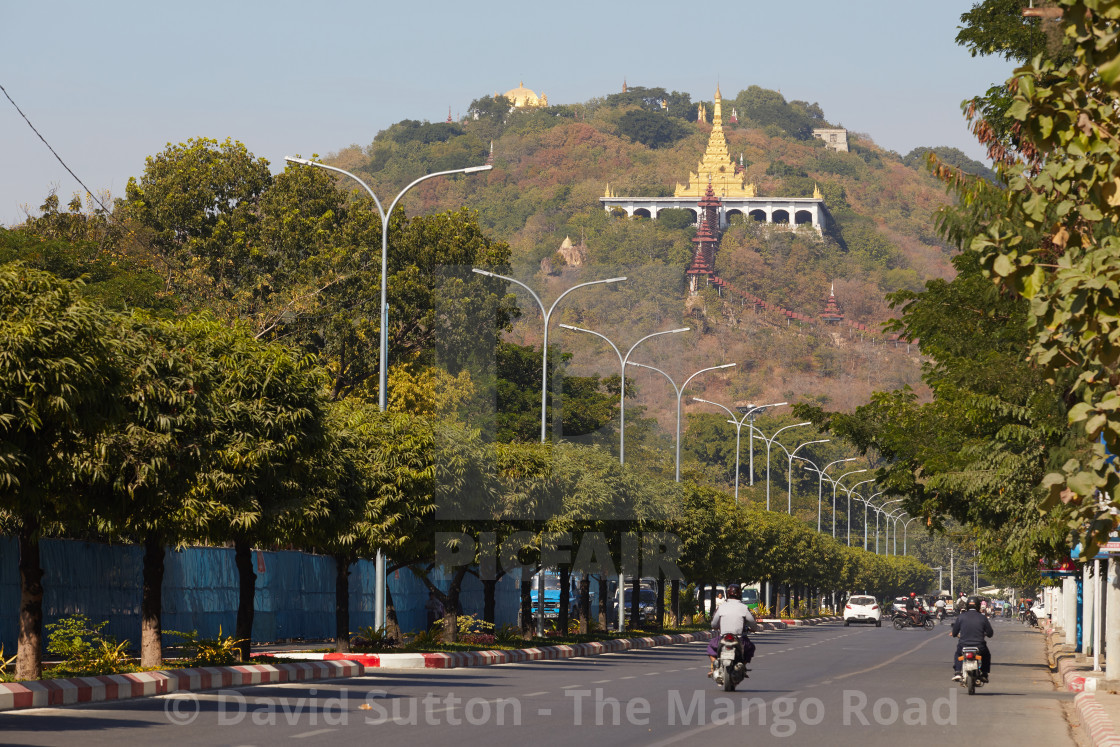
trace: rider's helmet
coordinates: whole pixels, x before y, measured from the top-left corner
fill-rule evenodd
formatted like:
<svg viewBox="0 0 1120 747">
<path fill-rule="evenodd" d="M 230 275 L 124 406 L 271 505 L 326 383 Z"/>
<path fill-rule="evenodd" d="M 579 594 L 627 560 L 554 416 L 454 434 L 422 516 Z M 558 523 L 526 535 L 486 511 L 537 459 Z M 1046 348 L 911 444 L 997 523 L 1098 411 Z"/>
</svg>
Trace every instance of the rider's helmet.
<svg viewBox="0 0 1120 747">
<path fill-rule="evenodd" d="M 730 584 L 726 590 L 727 598 L 741 600 L 742 596 L 741 591 L 741 587 L 737 584 Z"/>
<path fill-rule="evenodd" d="M 975 610 L 980 612 L 981 606 L 981 600 L 979 596 L 969 596 L 967 602 L 967 609 Z"/>
<path fill-rule="evenodd" d="M 916 597 L 916 593 L 912 592 L 911 591 L 910 596 L 911 598 L 915 598 Z"/>
</svg>

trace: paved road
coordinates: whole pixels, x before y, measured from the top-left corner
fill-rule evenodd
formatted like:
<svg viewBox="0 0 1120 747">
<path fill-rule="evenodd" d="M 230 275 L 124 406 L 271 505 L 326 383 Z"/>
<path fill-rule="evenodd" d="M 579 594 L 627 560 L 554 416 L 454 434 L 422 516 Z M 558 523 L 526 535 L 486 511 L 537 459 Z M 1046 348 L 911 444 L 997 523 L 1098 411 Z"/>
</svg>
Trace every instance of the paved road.
<svg viewBox="0 0 1120 747">
<path fill-rule="evenodd" d="M 700 643 L 580 659 L 458 670 L 396 670 L 353 679 L 242 688 L 225 692 L 135 700 L 92 707 L 35 710 L 0 715 L 0 743 L 15 745 L 79 744 L 88 747 L 134 744 L 266 745 L 329 743 L 333 745 L 532 745 L 740 745 L 747 741 L 796 745 L 897 745 L 903 740 L 962 740 L 993 744 L 1074 745 L 1061 708 L 1070 695 L 1054 692 L 1043 659 L 1043 637 L 1012 622 L 997 621 L 993 649 L 996 659 L 992 685 L 971 698 L 950 680 L 953 643 L 946 624 L 932 632 L 825 625 L 760 635 L 752 675 L 736 693 L 725 694 L 704 677 L 708 665 Z"/>
</svg>

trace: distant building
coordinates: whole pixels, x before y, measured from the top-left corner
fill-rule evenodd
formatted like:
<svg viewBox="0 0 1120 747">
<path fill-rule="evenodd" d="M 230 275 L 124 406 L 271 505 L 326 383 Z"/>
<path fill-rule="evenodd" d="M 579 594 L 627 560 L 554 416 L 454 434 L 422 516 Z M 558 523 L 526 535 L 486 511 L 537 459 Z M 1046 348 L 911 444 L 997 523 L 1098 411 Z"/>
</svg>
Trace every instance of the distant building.
<svg viewBox="0 0 1120 747">
<path fill-rule="evenodd" d="M 813 137 L 823 140 L 827 148 L 837 151 L 844 152 L 849 152 L 847 133 L 846 129 L 840 128 L 816 128 L 812 130 Z"/>
<path fill-rule="evenodd" d="M 838 324 L 844 320 L 843 310 L 835 296 L 834 289 L 835 286 L 833 282 L 829 297 L 825 301 L 825 309 L 819 316 L 824 323 L 833 325 Z"/>
<path fill-rule="evenodd" d="M 677 183 L 673 197 L 648 197 L 619 195 L 608 185 L 600 201 L 606 211 L 620 211 L 629 217 L 657 218 L 660 211 L 667 209 L 683 209 L 692 214 L 697 226 L 702 222 L 698 202 L 710 190 L 720 203 L 714 214 L 707 218 L 708 228 L 714 235 L 726 228 L 733 216 L 740 215 L 745 218 L 773 225 L 784 225 L 792 228 L 808 225 L 820 233 L 829 225 L 831 218 L 819 189 L 815 189 L 813 197 L 758 197 L 756 186 L 748 180 L 742 154 L 738 164 L 731 158 L 723 128 L 721 94 L 717 86 L 712 112 L 713 120 L 708 145 L 695 172 L 690 172 L 688 183 Z M 698 121 L 708 114 L 702 103 L 698 108 Z"/>
<path fill-rule="evenodd" d="M 508 90 L 502 95 L 512 101 L 514 108 L 524 108 L 547 107 L 548 103 L 547 95 L 538 95 L 530 89 L 525 88 L 522 81 L 518 87 Z"/>
</svg>

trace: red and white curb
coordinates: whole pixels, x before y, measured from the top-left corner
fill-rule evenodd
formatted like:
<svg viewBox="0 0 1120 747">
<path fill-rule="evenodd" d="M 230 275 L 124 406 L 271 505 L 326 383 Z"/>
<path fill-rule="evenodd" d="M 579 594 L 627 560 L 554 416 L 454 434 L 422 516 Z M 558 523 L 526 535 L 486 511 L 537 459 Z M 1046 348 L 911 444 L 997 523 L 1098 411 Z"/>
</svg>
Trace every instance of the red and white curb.
<svg viewBox="0 0 1120 747">
<path fill-rule="evenodd" d="M 391 654 L 273 652 L 266 655 L 278 658 L 311 659 L 328 661 L 345 660 L 358 662 L 369 668 L 383 668 L 406 669 L 477 667 L 541 660 L 555 660 L 597 655 L 635 649 L 642 649 L 693 642 L 706 642 L 711 638 L 708 632 L 682 634 L 671 634 L 649 637 L 611 640 L 603 642 L 538 647 L 511 651 L 499 650 L 472 652 Z M 798 621 L 776 620 L 762 620 L 758 622 L 763 630 L 783 630 Z M 815 618 L 802 624 L 814 624 L 836 620 L 838 618 Z"/>
<path fill-rule="evenodd" d="M 1094 675 L 1090 671 L 1070 657 L 1063 657 L 1057 661 L 1057 669 L 1066 690 L 1073 692 L 1090 692 L 1096 690 L 1101 673 Z"/>
<path fill-rule="evenodd" d="M 277 659 L 292 658 L 301 661 L 271 665 L 252 664 L 33 681 L 0 684 L 0 711 L 92 703 L 166 694 L 266 684 L 361 676 L 366 668 L 431 668 L 442 669 L 483 666 L 541 660 L 556 660 L 693 642 L 706 642 L 711 638 L 708 632 L 697 632 L 503 651 L 396 654 L 366 654 L 275 652 L 267 654 Z M 801 621 L 764 621 L 758 621 L 764 630 L 784 629 Z M 831 621 L 837 618 L 820 618 L 802 622 L 808 624 Z"/>
<path fill-rule="evenodd" d="M 351 661 L 315 661 L 270 665 L 255 664 L 146 672 L 126 674 L 4 683 L 0 683 L 0 711 L 91 703 L 173 693 L 243 686 L 357 676 L 363 674 L 362 664 Z"/>
<path fill-rule="evenodd" d="M 709 640 L 711 635 L 703 633 L 673 634 L 567 645 L 546 646 L 515 650 L 496 650 L 473 652 L 391 654 L 355 654 L 331 652 L 327 653 L 274 652 L 267 655 L 277 658 L 313 659 L 328 661 L 346 660 L 358 662 L 367 667 L 403 669 L 420 668 L 432 668 L 441 669 L 485 666 L 543 660 L 555 660 L 598 655 L 608 653 Z"/>
<path fill-rule="evenodd" d="M 1093 694 L 1089 692 L 1082 692 L 1073 698 L 1081 719 L 1082 725 L 1089 736 L 1090 742 L 1094 747 L 1120 747 L 1120 738 L 1112 722 Z"/>
</svg>

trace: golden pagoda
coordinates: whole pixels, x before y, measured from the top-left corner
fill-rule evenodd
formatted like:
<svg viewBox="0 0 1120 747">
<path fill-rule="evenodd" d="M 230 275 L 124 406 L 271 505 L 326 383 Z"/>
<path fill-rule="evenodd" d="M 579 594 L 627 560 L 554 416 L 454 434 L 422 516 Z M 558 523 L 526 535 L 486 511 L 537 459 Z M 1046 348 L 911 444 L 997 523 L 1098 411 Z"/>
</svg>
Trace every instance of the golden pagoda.
<svg viewBox="0 0 1120 747">
<path fill-rule="evenodd" d="M 524 87 L 523 80 L 518 87 L 507 91 L 502 95 L 508 99 L 513 103 L 514 108 L 523 108 L 548 107 L 548 102 L 547 95 L 538 95 L 530 89 Z"/>
<path fill-rule="evenodd" d="M 721 96 L 718 84 L 714 100 L 713 117 L 713 127 L 707 148 L 696 172 L 690 172 L 689 184 L 685 185 L 678 183 L 673 197 L 702 197 L 710 183 L 717 197 L 756 197 L 755 184 L 745 184 L 745 177 L 736 173 L 735 164 L 729 155 L 727 143 L 722 129 Z"/>
</svg>

